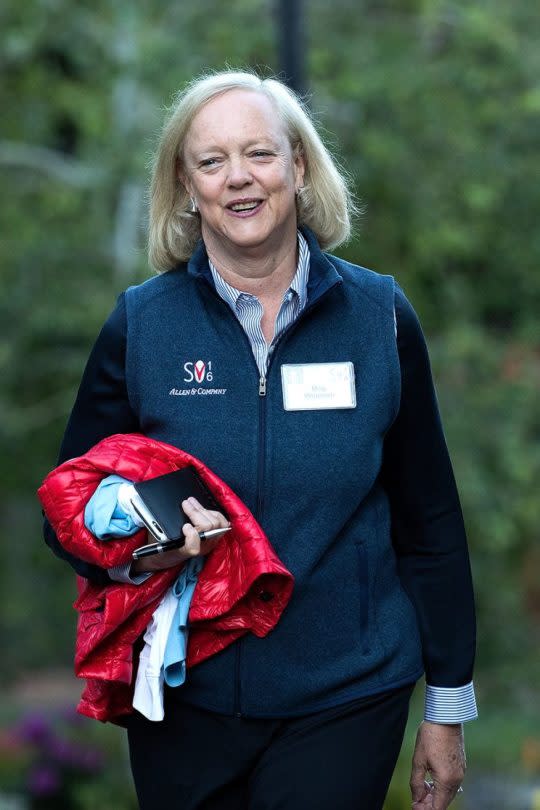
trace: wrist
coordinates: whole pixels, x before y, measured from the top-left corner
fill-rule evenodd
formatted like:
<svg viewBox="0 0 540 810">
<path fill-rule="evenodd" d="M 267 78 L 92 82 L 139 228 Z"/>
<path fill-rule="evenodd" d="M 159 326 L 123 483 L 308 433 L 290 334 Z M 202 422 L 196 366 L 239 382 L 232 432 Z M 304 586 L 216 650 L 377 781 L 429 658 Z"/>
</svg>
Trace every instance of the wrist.
<svg viewBox="0 0 540 810">
<path fill-rule="evenodd" d="M 448 739 L 453 738 L 463 738 L 464 734 L 464 728 L 462 723 L 441 723 L 422 720 L 419 731 L 425 738 L 432 739 L 437 738 L 439 739 L 444 738 Z"/>
</svg>

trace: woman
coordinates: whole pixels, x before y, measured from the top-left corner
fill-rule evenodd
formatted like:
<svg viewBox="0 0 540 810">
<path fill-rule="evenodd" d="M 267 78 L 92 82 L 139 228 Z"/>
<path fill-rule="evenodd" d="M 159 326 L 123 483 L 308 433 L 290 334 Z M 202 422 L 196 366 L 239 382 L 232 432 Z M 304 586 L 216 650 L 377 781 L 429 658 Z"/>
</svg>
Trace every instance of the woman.
<svg viewBox="0 0 540 810">
<path fill-rule="evenodd" d="M 296 97 L 283 84 L 247 73 L 227 72 L 195 80 L 179 95 L 162 134 L 153 173 L 150 218 L 150 261 L 162 274 L 123 294 L 94 346 L 62 445 L 61 460 L 79 455 L 108 434 L 138 432 L 182 448 L 202 460 L 234 490 L 259 520 L 280 558 L 296 578 L 292 598 L 276 628 L 264 639 L 248 636 L 189 671 L 185 686 L 165 692 L 165 721 L 154 724 L 135 714 L 127 721 L 132 767 L 141 807 L 224 808 L 381 808 L 398 754 L 414 682 L 427 673 L 426 718 L 418 732 L 411 781 L 413 807 L 447 808 L 460 787 L 465 768 L 462 723 L 476 715 L 471 677 L 474 653 L 474 607 L 466 542 L 458 498 L 440 422 L 424 341 L 414 312 L 395 281 L 320 252 L 348 238 L 351 203 L 346 184 Z M 163 567 L 180 566 L 187 556 L 201 552 L 195 531 L 186 549 L 138 561 L 129 572 L 106 572 L 70 558 L 80 574 L 97 581 L 140 576 Z M 224 518 L 200 512 L 192 516 L 197 529 L 220 525 Z M 47 541 L 62 556 L 52 532 Z"/>
</svg>

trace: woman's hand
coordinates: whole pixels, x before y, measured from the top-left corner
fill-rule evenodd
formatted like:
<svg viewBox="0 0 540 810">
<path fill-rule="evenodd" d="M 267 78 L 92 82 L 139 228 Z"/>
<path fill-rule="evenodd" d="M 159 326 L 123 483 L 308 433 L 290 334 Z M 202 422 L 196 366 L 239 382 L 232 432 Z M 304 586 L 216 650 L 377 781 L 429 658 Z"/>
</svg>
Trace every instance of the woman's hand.
<svg viewBox="0 0 540 810">
<path fill-rule="evenodd" d="M 466 762 L 462 724 L 437 724 L 425 721 L 419 726 L 413 758 L 411 779 L 410 783 L 413 802 L 412 806 L 413 810 L 424 808 L 431 810 L 446 810 L 459 790 L 466 770 Z M 425 778 L 428 770 L 432 781 L 426 782 Z"/>
<path fill-rule="evenodd" d="M 212 529 L 225 528 L 231 525 L 222 513 L 204 508 L 193 496 L 182 502 L 182 508 L 192 523 L 183 524 L 182 530 L 185 538 L 185 543 L 183 547 L 141 558 L 132 563 L 130 571 L 132 575 L 147 572 L 154 572 L 180 565 L 189 558 L 210 553 L 221 538 L 212 539 L 201 541 L 198 531 L 208 531 Z M 155 538 L 149 538 L 148 543 L 155 543 Z"/>
</svg>

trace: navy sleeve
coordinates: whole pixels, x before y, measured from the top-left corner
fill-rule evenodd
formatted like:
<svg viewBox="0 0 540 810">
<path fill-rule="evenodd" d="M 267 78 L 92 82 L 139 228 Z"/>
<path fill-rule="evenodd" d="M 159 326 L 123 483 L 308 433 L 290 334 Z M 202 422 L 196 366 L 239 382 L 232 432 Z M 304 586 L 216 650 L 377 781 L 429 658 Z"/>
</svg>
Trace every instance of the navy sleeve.
<svg viewBox="0 0 540 810">
<path fill-rule="evenodd" d="M 105 437 L 118 433 L 140 432 L 139 422 L 129 402 L 125 376 L 125 363 L 127 326 L 124 297 L 122 293 L 115 309 L 105 324 L 99 335 L 88 360 L 73 409 L 68 422 L 61 446 L 58 464 L 85 453 L 94 445 Z M 98 584 L 105 584 L 111 581 L 105 570 L 76 558 L 64 550 L 49 522 L 45 518 L 44 529 L 45 541 L 57 556 L 69 562 L 78 574 Z"/>
<path fill-rule="evenodd" d="M 472 681 L 475 646 L 475 609 L 467 542 L 459 498 L 441 422 L 425 340 L 415 312 L 401 290 L 397 287 L 395 299 L 398 349 L 402 383 L 399 413 L 385 439 L 381 478 L 390 499 L 393 541 L 397 556 L 400 577 L 417 613 L 422 641 L 427 684 L 452 688 Z"/>
</svg>

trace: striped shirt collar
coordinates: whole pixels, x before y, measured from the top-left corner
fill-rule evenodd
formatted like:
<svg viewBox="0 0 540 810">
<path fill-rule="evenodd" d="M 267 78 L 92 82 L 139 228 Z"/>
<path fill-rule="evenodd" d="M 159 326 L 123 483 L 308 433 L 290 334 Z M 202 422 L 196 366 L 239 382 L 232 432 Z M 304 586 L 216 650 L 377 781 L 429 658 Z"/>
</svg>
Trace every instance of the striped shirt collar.
<svg viewBox="0 0 540 810">
<path fill-rule="evenodd" d="M 284 300 L 293 296 L 297 296 L 299 301 L 299 312 L 304 309 L 307 299 L 307 286 L 309 274 L 310 260 L 310 253 L 308 245 L 302 233 L 298 230 L 298 260 L 296 272 L 289 287 L 284 295 Z M 256 297 L 239 290 L 226 282 L 212 263 L 208 258 L 209 267 L 211 271 L 216 290 L 222 299 L 224 299 L 235 312 L 237 309 L 238 299 L 241 297 Z"/>
</svg>

